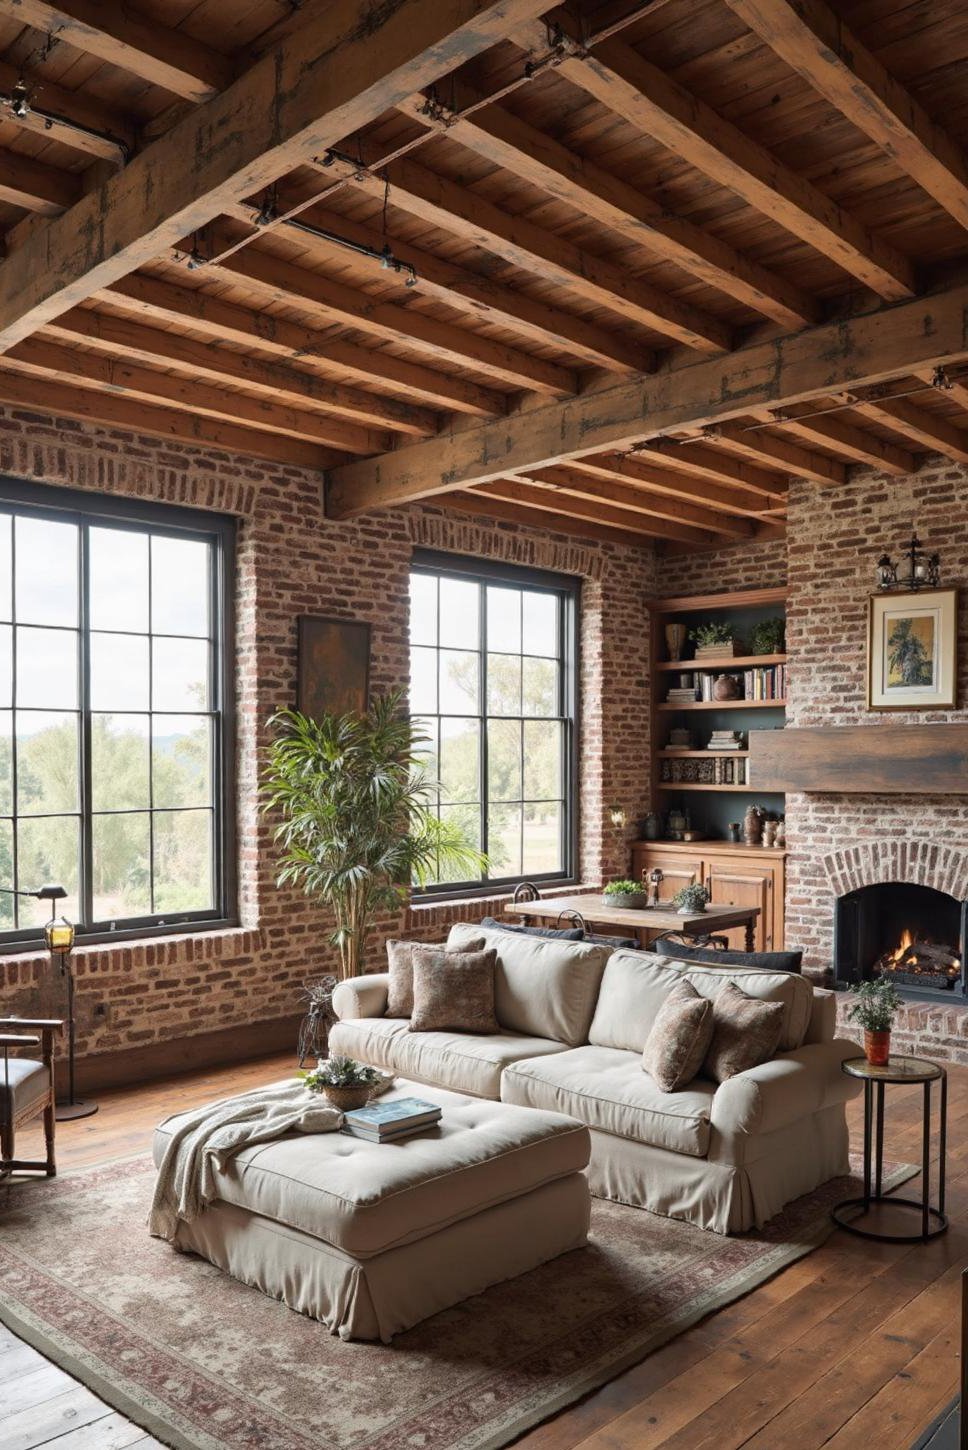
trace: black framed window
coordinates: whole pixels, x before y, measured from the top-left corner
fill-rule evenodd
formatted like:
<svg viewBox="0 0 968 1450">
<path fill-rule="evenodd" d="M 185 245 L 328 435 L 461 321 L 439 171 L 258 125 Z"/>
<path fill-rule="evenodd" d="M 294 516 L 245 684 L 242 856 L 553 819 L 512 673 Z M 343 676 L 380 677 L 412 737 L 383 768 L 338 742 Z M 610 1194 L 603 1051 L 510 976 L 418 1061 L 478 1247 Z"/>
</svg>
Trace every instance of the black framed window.
<svg viewBox="0 0 968 1450">
<path fill-rule="evenodd" d="M 428 767 L 442 787 L 434 807 L 441 817 L 458 820 L 468 837 L 489 855 L 487 875 L 472 881 L 439 879 L 430 890 L 453 892 L 487 884 L 504 885 L 524 879 L 547 882 L 572 880 L 576 853 L 577 629 L 579 582 L 569 577 L 419 552 L 412 564 L 410 622 L 411 666 L 410 711 L 428 738 Z"/>
<path fill-rule="evenodd" d="M 197 512 L 0 481 L 0 885 L 32 890 L 47 881 L 62 882 L 69 894 L 62 907 L 83 938 L 166 931 L 192 923 L 228 922 L 233 903 L 231 826 L 232 724 L 230 661 L 232 632 L 231 575 L 235 524 L 229 519 Z M 49 914 L 49 903 L 0 894 L 0 942 L 30 941 Z"/>
</svg>

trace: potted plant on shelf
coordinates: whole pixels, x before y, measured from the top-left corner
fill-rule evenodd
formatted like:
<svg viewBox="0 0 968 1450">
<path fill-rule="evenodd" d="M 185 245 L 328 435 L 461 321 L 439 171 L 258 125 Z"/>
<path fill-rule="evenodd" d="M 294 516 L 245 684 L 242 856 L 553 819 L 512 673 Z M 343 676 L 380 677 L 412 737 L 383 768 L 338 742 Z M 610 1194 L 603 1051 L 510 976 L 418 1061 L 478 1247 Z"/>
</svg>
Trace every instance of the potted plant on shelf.
<svg viewBox="0 0 968 1450">
<path fill-rule="evenodd" d="M 695 647 L 694 655 L 697 661 L 730 657 L 735 654 L 735 641 L 732 625 L 724 621 L 710 621 L 698 625 L 690 631 L 689 637 Z"/>
<path fill-rule="evenodd" d="M 849 989 L 854 998 L 847 1009 L 847 1019 L 855 1022 L 864 1029 L 864 1049 L 867 1060 L 872 1066 L 885 1067 L 889 1061 L 891 1032 L 896 1011 L 902 1006 L 902 1000 L 893 982 L 883 976 L 876 979 L 853 985 Z"/>
<path fill-rule="evenodd" d="M 326 714 L 315 720 L 293 710 L 280 711 L 269 723 L 276 730 L 263 780 L 264 810 L 282 813 L 273 837 L 281 848 L 278 884 L 300 884 L 307 893 L 318 895 L 334 914 L 336 925 L 330 941 L 339 950 L 338 979 L 360 975 L 368 932 L 377 913 L 400 910 L 411 885 L 481 874 L 488 859 L 470 842 L 458 821 L 438 819 L 432 811 L 440 785 L 425 772 L 426 738 L 406 712 L 399 689 L 375 700 L 366 713 Z"/>
<path fill-rule="evenodd" d="M 690 916 L 704 912 L 711 896 L 706 887 L 698 883 L 694 883 L 681 888 L 673 897 L 673 904 L 679 915 Z"/>
<path fill-rule="evenodd" d="M 323 1094 L 341 1112 L 351 1111 L 364 1106 L 384 1079 L 380 1072 L 349 1057 L 337 1056 L 319 1061 L 314 1069 L 297 1074 L 310 1092 Z"/>
<path fill-rule="evenodd" d="M 604 905 L 625 909 L 644 909 L 647 904 L 647 894 L 639 883 L 626 879 L 616 879 L 608 882 L 603 890 L 602 901 Z"/>
<path fill-rule="evenodd" d="M 783 652 L 785 643 L 785 621 L 781 616 L 755 623 L 750 632 L 750 653 L 754 655 L 771 655 Z"/>
</svg>

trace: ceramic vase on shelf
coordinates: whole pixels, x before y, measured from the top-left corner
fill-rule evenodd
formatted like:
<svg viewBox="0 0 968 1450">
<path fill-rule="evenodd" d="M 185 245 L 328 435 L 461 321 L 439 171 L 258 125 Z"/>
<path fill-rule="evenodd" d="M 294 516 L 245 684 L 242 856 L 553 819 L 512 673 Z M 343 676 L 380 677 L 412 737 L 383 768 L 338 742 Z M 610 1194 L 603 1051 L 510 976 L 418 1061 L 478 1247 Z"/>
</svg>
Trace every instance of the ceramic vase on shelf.
<svg viewBox="0 0 968 1450">
<path fill-rule="evenodd" d="M 732 701 L 741 698 L 741 686 L 739 681 L 734 675 L 722 674 L 715 678 L 712 691 L 714 700 L 719 701 Z"/>
<path fill-rule="evenodd" d="M 876 1030 L 864 1029 L 864 1047 L 866 1059 L 871 1066 L 878 1067 L 887 1067 L 889 1063 L 891 1034 L 891 1030 Z"/>
<path fill-rule="evenodd" d="M 680 623 L 669 623 L 664 626 L 664 631 L 667 650 L 667 656 L 670 661 L 677 661 L 682 659 L 687 637 L 687 630 L 685 625 Z"/>
</svg>

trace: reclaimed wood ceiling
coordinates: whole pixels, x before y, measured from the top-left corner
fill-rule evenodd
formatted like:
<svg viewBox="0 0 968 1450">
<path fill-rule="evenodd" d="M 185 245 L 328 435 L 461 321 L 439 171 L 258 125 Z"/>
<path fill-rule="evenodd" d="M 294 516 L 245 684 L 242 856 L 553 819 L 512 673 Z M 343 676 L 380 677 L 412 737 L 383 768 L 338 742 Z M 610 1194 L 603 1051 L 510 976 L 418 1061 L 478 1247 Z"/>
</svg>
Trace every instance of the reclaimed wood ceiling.
<svg viewBox="0 0 968 1450">
<path fill-rule="evenodd" d="M 432 497 L 446 507 L 626 542 L 697 549 L 781 532 L 791 477 L 837 485 L 859 463 L 906 475 L 931 451 L 968 463 L 968 79 L 968 7 L 960 0 L 608 0 L 552 9 L 532 0 L 138 0 L 0 0 L 0 400 L 324 471 L 331 517 Z"/>
</svg>

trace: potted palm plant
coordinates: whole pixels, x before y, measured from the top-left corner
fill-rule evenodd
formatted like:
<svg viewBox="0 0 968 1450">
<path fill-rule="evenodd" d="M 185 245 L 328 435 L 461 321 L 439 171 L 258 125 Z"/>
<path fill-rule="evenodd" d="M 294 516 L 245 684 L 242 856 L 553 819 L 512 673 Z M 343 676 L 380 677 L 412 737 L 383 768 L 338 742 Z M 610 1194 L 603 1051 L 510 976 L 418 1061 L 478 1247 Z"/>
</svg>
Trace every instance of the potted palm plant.
<svg viewBox="0 0 968 1450">
<path fill-rule="evenodd" d="M 264 809 L 282 814 L 273 836 L 280 848 L 279 885 L 297 883 L 309 894 L 316 894 L 333 912 L 336 923 L 331 940 L 339 952 L 338 980 L 361 974 L 365 947 L 375 914 L 401 907 L 412 884 L 482 872 L 487 859 L 467 838 L 459 824 L 438 818 L 432 810 L 440 785 L 426 773 L 422 748 L 426 739 L 404 709 L 402 691 L 396 690 L 375 700 L 365 714 L 326 714 L 314 720 L 294 710 L 282 710 L 269 721 L 276 734 L 270 747 L 263 781 Z"/>
<path fill-rule="evenodd" d="M 855 1022 L 864 1029 L 864 1047 L 867 1060 L 872 1066 L 887 1066 L 889 1061 L 891 1031 L 896 1013 L 902 1004 L 902 1000 L 893 982 L 884 977 L 852 985 L 849 989 L 854 998 L 847 1009 L 848 1020 Z"/>
</svg>

